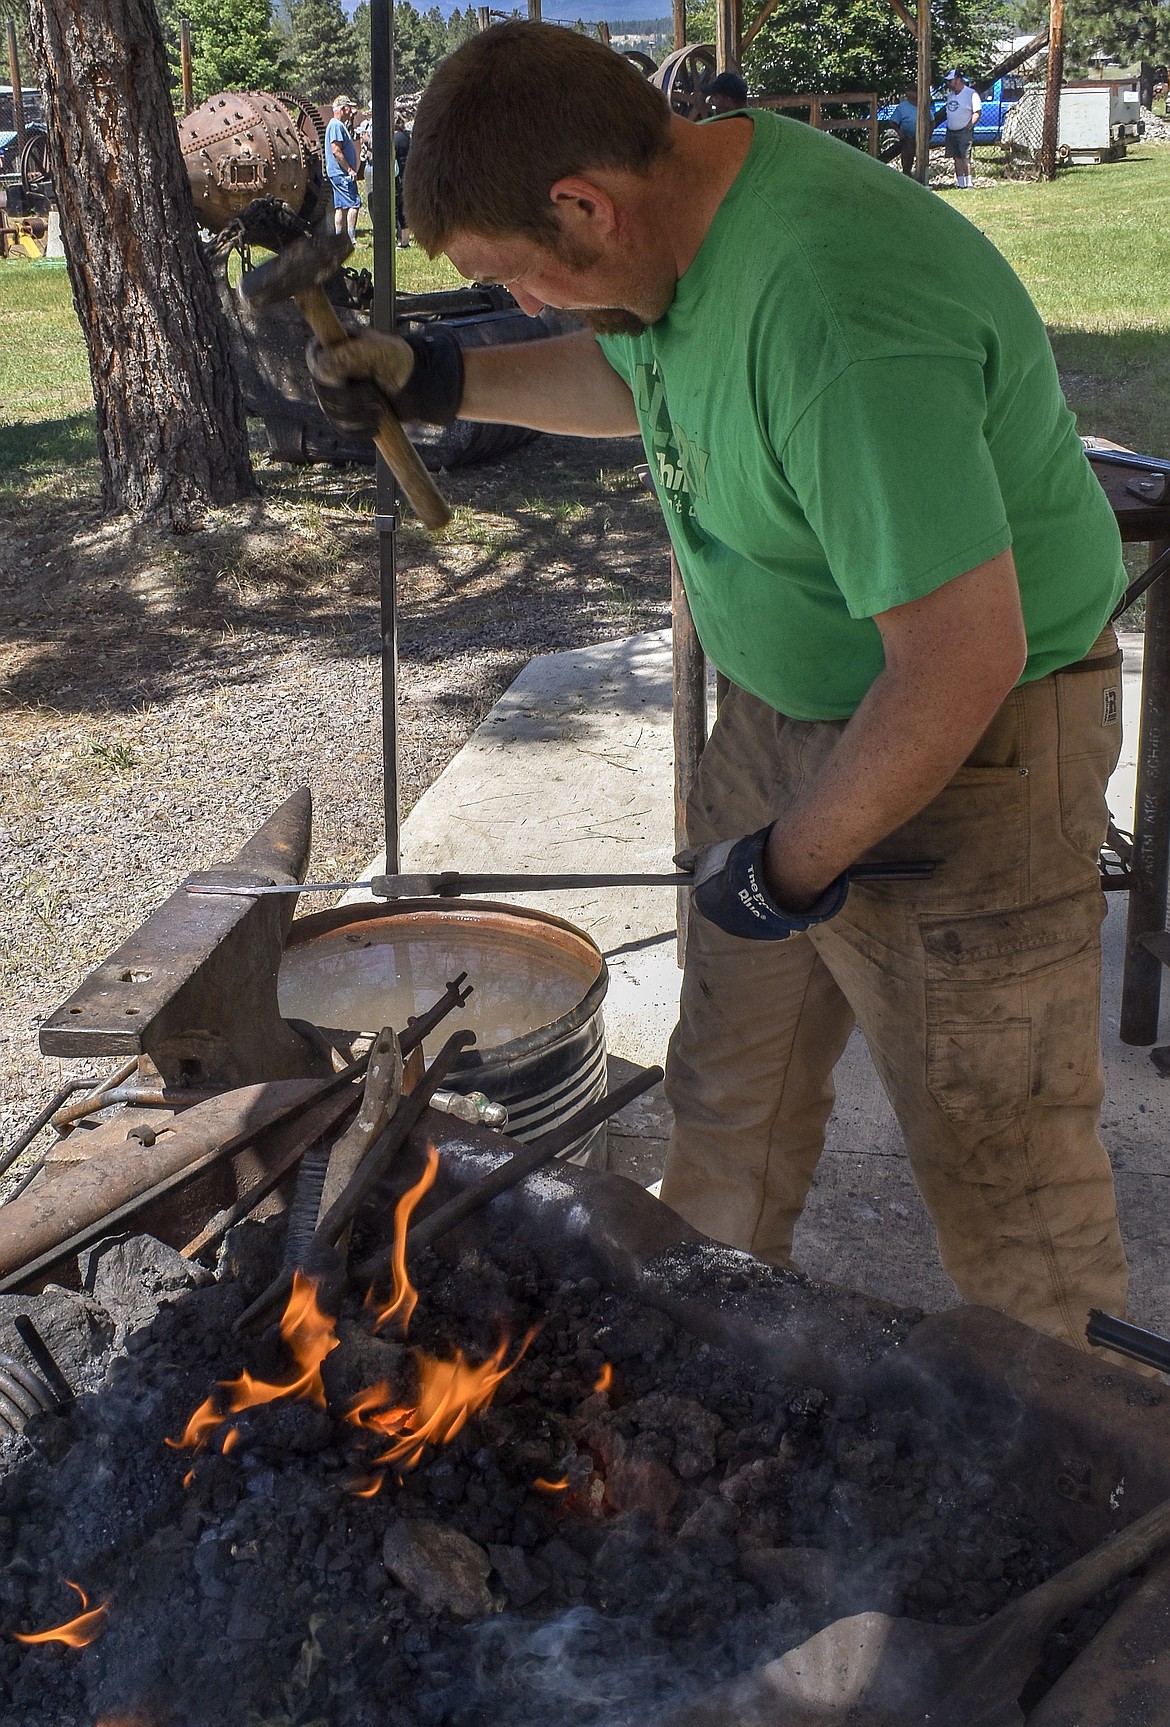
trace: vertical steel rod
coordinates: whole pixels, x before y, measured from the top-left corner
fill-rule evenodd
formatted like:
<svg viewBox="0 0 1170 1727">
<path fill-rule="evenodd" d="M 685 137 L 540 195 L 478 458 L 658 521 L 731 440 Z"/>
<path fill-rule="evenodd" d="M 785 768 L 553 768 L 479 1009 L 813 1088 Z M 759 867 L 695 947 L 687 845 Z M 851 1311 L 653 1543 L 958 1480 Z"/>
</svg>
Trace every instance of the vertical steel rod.
<svg viewBox="0 0 1170 1727">
<path fill-rule="evenodd" d="M 925 186 L 929 184 L 930 139 L 933 129 L 933 105 L 931 96 L 932 72 L 932 20 L 929 0 L 917 0 L 917 87 L 915 176 Z"/>
<path fill-rule="evenodd" d="M 13 123 L 16 136 L 18 156 L 23 153 L 26 137 L 22 86 L 15 23 L 11 17 L 6 22 L 7 47 L 13 107 Z"/>
<path fill-rule="evenodd" d="M 373 225 L 374 277 L 373 328 L 391 334 L 395 327 L 395 265 L 397 236 L 394 179 L 394 44 L 391 0 L 370 0 L 372 157 L 374 178 L 370 207 Z M 397 644 L 396 543 L 400 507 L 396 479 L 380 452 L 376 458 L 376 502 L 379 551 L 384 835 L 387 872 L 397 873 L 400 861 Z"/>
<path fill-rule="evenodd" d="M 194 108 L 190 26 L 189 21 L 183 17 L 180 21 L 180 58 L 183 113 L 188 115 Z"/>
<path fill-rule="evenodd" d="M 1135 1045 L 1148 1045 L 1157 1041 L 1162 969 L 1161 961 L 1142 944 L 1142 935 L 1165 930 L 1170 869 L 1170 581 L 1162 578 L 1148 589 L 1134 821 L 1134 851 L 1131 867 L 1120 1025 L 1121 1041 Z M 1170 540 L 1150 543 L 1150 561 L 1170 547 Z"/>
</svg>

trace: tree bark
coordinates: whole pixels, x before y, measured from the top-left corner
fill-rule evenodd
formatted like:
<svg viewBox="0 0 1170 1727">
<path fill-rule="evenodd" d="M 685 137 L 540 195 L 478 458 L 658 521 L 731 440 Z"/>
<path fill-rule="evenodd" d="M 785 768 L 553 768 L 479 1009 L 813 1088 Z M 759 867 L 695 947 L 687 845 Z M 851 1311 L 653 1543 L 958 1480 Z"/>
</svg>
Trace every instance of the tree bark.
<svg viewBox="0 0 1170 1727">
<path fill-rule="evenodd" d="M 49 147 L 73 296 L 90 356 L 105 508 L 159 521 L 176 532 L 187 532 L 204 504 L 229 504 L 253 493 L 245 416 L 208 264 L 199 244 L 195 214 L 169 96 L 164 42 L 152 0 L 30 0 L 30 44 L 48 106 Z"/>
</svg>

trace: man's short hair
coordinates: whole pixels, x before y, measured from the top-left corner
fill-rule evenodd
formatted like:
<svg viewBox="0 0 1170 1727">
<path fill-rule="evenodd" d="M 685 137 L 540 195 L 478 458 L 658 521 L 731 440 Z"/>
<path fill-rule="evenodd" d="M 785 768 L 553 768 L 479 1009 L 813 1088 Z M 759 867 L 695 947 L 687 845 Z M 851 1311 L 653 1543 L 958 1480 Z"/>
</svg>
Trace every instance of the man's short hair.
<svg viewBox="0 0 1170 1727">
<path fill-rule="evenodd" d="M 561 233 L 548 192 L 559 179 L 600 169 L 645 173 L 670 147 L 670 111 L 666 98 L 622 55 L 566 27 L 518 21 L 502 23 L 474 36 L 439 65 L 418 106 L 404 183 L 405 211 L 416 239 L 433 258 L 459 232 L 498 237 L 524 234 L 550 246 Z"/>
</svg>

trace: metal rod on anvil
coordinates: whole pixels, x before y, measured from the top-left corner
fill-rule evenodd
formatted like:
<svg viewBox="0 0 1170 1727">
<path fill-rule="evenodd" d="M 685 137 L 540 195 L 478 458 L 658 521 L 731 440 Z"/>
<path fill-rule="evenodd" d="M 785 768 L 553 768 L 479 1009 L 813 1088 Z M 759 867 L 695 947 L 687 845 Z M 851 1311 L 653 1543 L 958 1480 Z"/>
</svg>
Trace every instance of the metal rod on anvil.
<svg viewBox="0 0 1170 1727">
<path fill-rule="evenodd" d="M 407 1233 L 407 1249 L 421 1251 L 470 1216 L 487 1206 L 500 1194 L 519 1184 L 664 1078 L 661 1067 L 644 1068 L 608 1094 L 590 1104 L 555 1129 L 522 1148 L 499 1167 L 414 1223 Z M 374 1283 L 391 1268 L 393 1248 L 372 1255 L 357 1269 L 357 1279 Z"/>
<path fill-rule="evenodd" d="M 188 894 L 247 897 L 365 889 L 377 898 L 390 900 L 424 898 L 471 897 L 514 892 L 548 892 L 631 887 L 693 887 L 694 872 L 678 870 L 666 872 L 534 873 L 466 873 L 447 871 L 429 874 L 377 875 L 364 881 L 258 885 L 217 880 L 207 872 L 185 884 Z M 887 862 L 858 863 L 847 871 L 852 882 L 923 879 L 932 876 L 938 866 L 933 860 L 895 860 Z"/>
<path fill-rule="evenodd" d="M 392 1120 L 376 1140 L 342 1194 L 318 1226 L 308 1255 L 310 1275 L 321 1275 L 321 1266 L 333 1257 L 333 1248 L 377 1183 L 382 1180 L 443 1079 L 447 1077 L 462 1050 L 475 1042 L 474 1033 L 465 1030 L 454 1033 L 444 1044 L 413 1091 L 401 1099 Z M 233 1334 L 238 1334 L 292 1291 L 293 1271 L 282 1272 L 233 1323 Z"/>
</svg>

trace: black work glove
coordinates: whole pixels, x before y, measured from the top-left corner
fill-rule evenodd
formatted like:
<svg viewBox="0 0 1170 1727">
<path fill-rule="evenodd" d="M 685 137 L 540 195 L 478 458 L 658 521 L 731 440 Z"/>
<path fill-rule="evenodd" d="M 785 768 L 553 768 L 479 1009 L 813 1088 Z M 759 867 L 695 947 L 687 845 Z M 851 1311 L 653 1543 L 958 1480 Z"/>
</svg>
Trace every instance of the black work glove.
<svg viewBox="0 0 1170 1727">
<path fill-rule="evenodd" d="M 357 333 L 341 343 L 327 347 L 314 338 L 307 344 L 306 361 L 320 405 L 336 429 L 348 435 L 373 437 L 386 402 L 401 420 L 448 425 L 456 418 L 463 393 L 464 371 L 462 351 L 454 336 L 440 327 L 422 334 L 391 336 L 370 330 Z"/>
<path fill-rule="evenodd" d="M 693 903 L 698 912 L 727 933 L 749 939 L 782 940 L 829 920 L 844 907 L 850 885 L 847 872 L 838 876 L 812 906 L 803 911 L 787 911 L 772 898 L 765 885 L 764 853 L 771 826 L 749 835 L 680 853 L 675 860 L 681 869 L 694 871 Z"/>
</svg>

